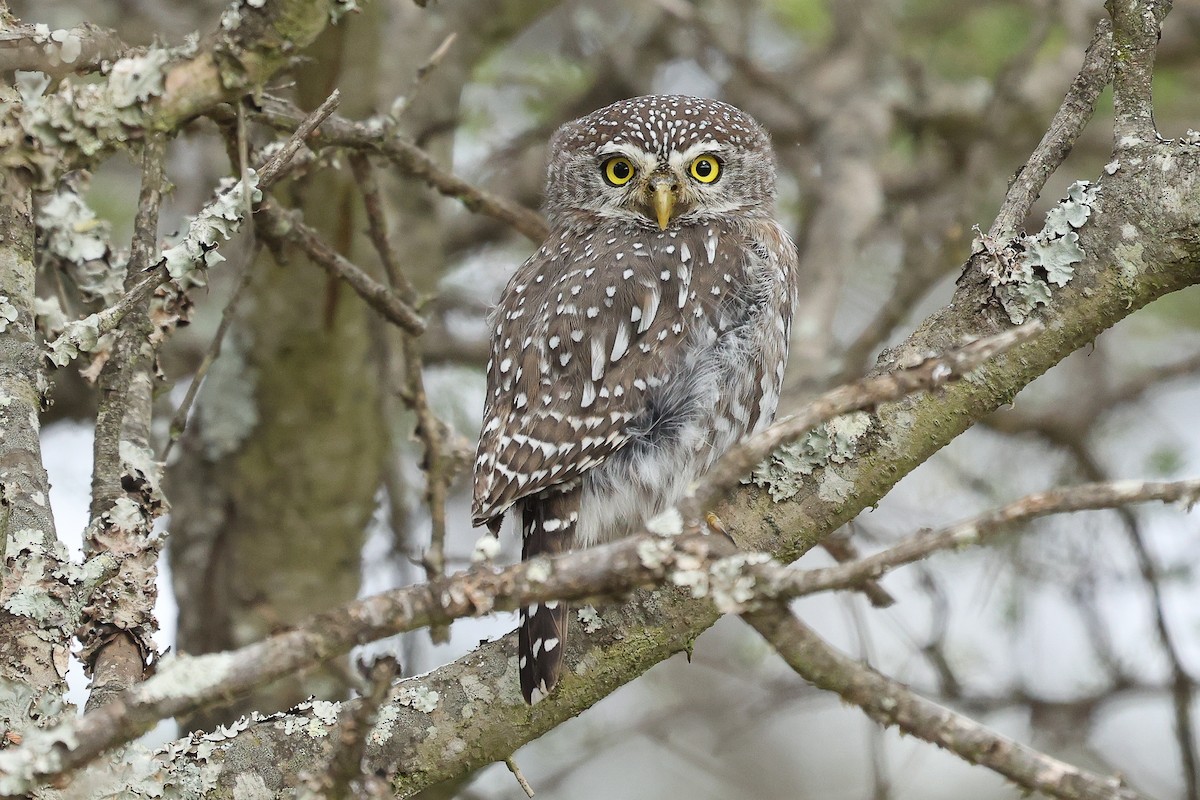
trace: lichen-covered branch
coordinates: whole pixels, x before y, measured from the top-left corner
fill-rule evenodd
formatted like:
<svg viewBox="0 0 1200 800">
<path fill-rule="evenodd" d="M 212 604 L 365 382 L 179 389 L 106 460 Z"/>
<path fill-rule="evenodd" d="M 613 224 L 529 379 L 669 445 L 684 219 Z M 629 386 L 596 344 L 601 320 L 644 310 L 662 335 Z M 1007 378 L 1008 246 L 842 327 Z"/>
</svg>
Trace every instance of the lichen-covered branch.
<svg viewBox="0 0 1200 800">
<path fill-rule="evenodd" d="M 817 687 L 835 692 L 846 701 L 861 708 L 870 717 L 884 727 L 894 727 L 943 748 L 972 763 L 985 766 L 1005 776 L 1026 791 L 1038 791 L 1061 800 L 1146 800 L 1144 796 L 1123 785 L 1120 779 L 1101 777 L 1053 758 L 1003 736 L 982 725 L 918 695 L 900 683 L 837 651 L 789 612 L 784 603 L 744 614 L 743 618 L 758 631 L 799 675 Z"/>
<path fill-rule="evenodd" d="M 3 733 L 22 731 L 37 717 L 39 724 L 53 723 L 61 712 L 71 635 L 78 610 L 73 584 L 78 578 L 63 546 L 58 540 L 50 507 L 48 478 L 41 457 L 39 417 L 47 387 L 34 330 L 34 227 L 29 186 L 13 171 L 0 169 L 0 362 L 5 366 L 0 371 L 0 496 L 4 509 L 2 580 L 0 587 L 0 677 L 0 725 Z"/>
<path fill-rule="evenodd" d="M 213 199 L 189 220 L 187 231 L 180 241 L 164 250 L 138 270 L 136 281 L 131 274 L 125 282 L 123 295 L 109 307 L 67 324 L 59 336 L 48 344 L 49 356 L 53 363 L 63 367 L 82 352 L 92 351 L 103 337 L 117 329 L 127 314 L 141 307 L 157 288 L 174 279 L 185 289 L 195 283 L 202 283 L 204 270 L 225 260 L 217 250 L 219 243 L 230 238 L 239 231 L 247 214 L 262 197 L 262 193 L 285 175 L 304 141 L 336 108 L 340 95 L 336 90 L 313 112 L 300 120 L 297 127 L 283 144 L 264 160 L 259 171 L 247 170 L 241 180 L 223 179 Z"/>
<path fill-rule="evenodd" d="M 83 662 L 94 678 L 87 707 L 99 707 L 141 679 L 156 650 L 152 638 L 157 629 L 154 611 L 158 557 L 161 541 L 151 537 L 154 520 L 168 508 L 161 490 L 161 465 L 155 460 L 150 440 L 156 352 L 148 298 L 126 315 L 117 328 L 117 339 L 100 377 L 100 398 L 94 435 L 91 516 L 84 540 L 86 556 L 109 552 L 121 563 L 119 573 L 96 588 L 87 600 L 79 633 Z M 151 135 L 144 144 L 141 192 L 125 286 L 128 291 L 136 287 L 157 254 L 158 217 L 164 183 L 165 143 L 161 135 Z"/>
<path fill-rule="evenodd" d="M 622 595 L 638 587 L 671 584 L 721 613 L 737 613 L 777 601 L 832 590 L 854 588 L 896 566 L 911 563 L 935 551 L 981 544 L 1018 522 L 1056 513 L 1124 506 L 1153 500 L 1191 504 L 1200 501 L 1200 480 L 1165 483 L 1127 481 L 1086 485 L 1032 495 L 1002 508 L 936 532 L 919 535 L 868 558 L 830 568 L 807 570 L 780 565 L 765 553 L 741 552 L 726 537 L 697 534 L 666 536 L 647 533 L 599 547 L 497 569 L 488 565 L 454 576 L 373 596 L 300 624 L 297 628 L 230 653 L 176 659 L 163 664 L 159 673 L 106 708 L 90 709 L 88 714 L 0 756 L 0 792 L 24 791 L 30 782 L 81 766 L 104 750 L 138 736 L 164 717 L 186 713 L 218 698 L 237 695 L 253 687 L 343 653 L 351 647 L 400 632 L 553 599 L 587 600 Z M 579 614 L 587 633 L 604 624 L 590 607 Z M 74 743 L 70 753 L 60 754 L 53 744 L 64 740 Z"/>
<path fill-rule="evenodd" d="M 178 243 L 162 251 L 155 260 L 153 268 L 142 272 L 137 281 L 126 285 L 126 292 L 114 305 L 67 324 L 58 338 L 48 344 L 48 356 L 58 367 L 67 365 L 82 352 L 91 351 L 105 335 L 117 329 L 124 317 L 141 306 L 158 287 L 171 280 L 192 283 L 208 268 L 225 260 L 217 250 L 218 243 L 229 238 L 239 230 L 247 210 L 261 197 L 256 174 L 250 170 L 247 183 L 229 178 L 223 179 L 214 199 L 190 219 L 186 234 Z"/>
<path fill-rule="evenodd" d="M 24 24 L 0 29 L 0 72 L 21 71 L 39 71 L 56 78 L 73 73 L 84 73 L 98 70 L 104 62 L 114 62 L 129 49 L 114 32 L 86 22 L 68 29 L 52 29 L 46 24 Z"/>
<path fill-rule="evenodd" d="M 284 0 L 269 3 L 235 0 L 224 11 L 219 28 L 201 47 L 194 43 L 171 49 L 157 47 L 117 60 L 102 81 L 91 83 L 66 82 L 48 94 L 45 86 L 27 91 L 0 121 L 0 168 L 20 170 L 34 177 L 35 186 L 49 190 L 65 172 L 90 165 L 125 142 L 141 138 L 147 130 L 172 132 L 182 123 L 221 103 L 252 91 L 290 62 L 293 53 L 311 43 L 329 22 L 354 6 L 353 0 Z"/>
<path fill-rule="evenodd" d="M 926 358 L 915 365 L 871 377 L 831 390 L 806 405 L 804 409 L 777 422 L 728 451 L 705 477 L 695 492 L 696 512 L 705 510 L 728 493 L 759 463 L 780 447 L 805 435 L 821 423 L 851 412 L 863 410 L 922 391 L 929 391 L 966 375 L 990 358 L 1034 339 L 1043 329 L 1042 323 L 1034 322 L 957 348 L 945 354 Z"/>
</svg>

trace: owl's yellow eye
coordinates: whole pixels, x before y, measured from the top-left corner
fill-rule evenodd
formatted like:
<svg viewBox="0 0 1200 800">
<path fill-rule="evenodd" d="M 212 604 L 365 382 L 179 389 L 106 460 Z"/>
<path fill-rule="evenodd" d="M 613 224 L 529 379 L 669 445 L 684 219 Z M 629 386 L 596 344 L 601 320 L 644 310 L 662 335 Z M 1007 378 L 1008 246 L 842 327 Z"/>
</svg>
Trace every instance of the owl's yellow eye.
<svg viewBox="0 0 1200 800">
<path fill-rule="evenodd" d="M 706 184 L 714 182 L 720 174 L 721 166 L 719 161 L 713 155 L 702 155 L 692 161 L 689 170 L 691 176 L 700 182 Z"/>
<path fill-rule="evenodd" d="M 635 170 L 629 159 L 623 156 L 615 156 L 605 161 L 602 168 L 602 172 L 605 179 L 611 186 L 622 186 L 628 183 L 633 177 Z"/>
</svg>

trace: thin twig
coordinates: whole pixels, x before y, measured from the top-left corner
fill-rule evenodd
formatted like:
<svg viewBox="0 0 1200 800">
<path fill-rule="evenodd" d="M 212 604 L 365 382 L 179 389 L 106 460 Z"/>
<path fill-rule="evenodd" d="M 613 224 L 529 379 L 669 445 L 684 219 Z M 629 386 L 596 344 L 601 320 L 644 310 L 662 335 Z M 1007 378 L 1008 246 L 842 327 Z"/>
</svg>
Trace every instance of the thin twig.
<svg viewBox="0 0 1200 800">
<path fill-rule="evenodd" d="M 920 560 L 934 552 L 982 543 L 1010 529 L 1013 525 L 1047 515 L 1108 508 L 1119 508 L 1134 503 L 1156 501 L 1192 504 L 1200 501 L 1200 480 L 1171 482 L 1122 481 L 1093 483 L 1029 495 L 1002 507 L 945 528 L 916 535 L 880 552 L 846 564 L 803 571 L 793 571 L 779 588 L 782 593 L 791 596 L 806 595 L 824 591 L 854 588 L 869 579 L 878 578 L 891 569 Z"/>
<path fill-rule="evenodd" d="M 268 190 L 285 174 L 287 166 L 292 164 L 296 154 L 306 141 L 336 109 L 340 103 L 340 90 L 336 89 L 311 113 L 302 117 L 292 133 L 281 148 L 265 162 L 258 171 L 259 185 L 264 191 Z"/>
<path fill-rule="evenodd" d="M 446 505 L 449 486 L 454 477 L 456 463 L 447 451 L 448 426 L 435 414 L 429 404 L 424 384 L 422 355 L 417 337 L 405 334 L 402 343 L 406 387 L 401 397 L 416 416 L 415 433 L 424 447 L 425 499 L 431 518 L 430 548 L 422 559 L 427 581 L 445 575 Z M 351 165 L 362 196 L 368 222 L 368 233 L 393 288 L 402 300 L 412 306 L 417 306 L 416 290 L 397 261 L 391 246 L 380 194 L 375 176 L 367 157 L 360 152 L 351 155 Z M 449 630 L 439 627 L 431 629 L 430 634 L 435 643 L 443 643 L 449 640 Z"/>
<path fill-rule="evenodd" d="M 220 355 L 224 339 L 232 324 L 238 303 L 253 274 L 252 265 L 256 262 L 262 247 L 260 243 L 256 242 L 241 267 L 237 284 L 222 313 L 221 319 L 210 343 L 170 423 L 168 438 L 161 455 L 160 460 L 165 463 L 169 457 L 173 449 L 184 433 L 191 409 L 203 381 L 212 365 Z"/>
<path fill-rule="evenodd" d="M 526 779 L 513 757 L 509 756 L 504 762 L 517 781 L 519 785 L 527 797 L 531 798 L 536 795 L 532 787 Z"/>
<path fill-rule="evenodd" d="M 425 323 L 416 311 L 387 286 L 379 282 L 339 253 L 321 238 L 317 231 L 301 221 L 299 213 L 282 209 L 272 202 L 264 201 L 259 207 L 256 216 L 262 223 L 260 230 L 262 235 L 293 242 L 315 263 L 334 276 L 342 279 L 365 301 L 389 320 L 411 334 L 418 335 L 424 331 Z"/>
<path fill-rule="evenodd" d="M 519 204 L 478 187 L 443 169 L 421 148 L 393 133 L 381 134 L 380 126 L 370 122 L 357 123 L 334 115 L 313 138 L 314 145 L 321 147 L 341 147 L 377 154 L 386 158 L 402 173 L 422 180 L 442 195 L 459 200 L 468 210 L 489 216 L 509 226 L 539 245 L 546 237 L 549 227 L 538 213 Z M 253 114 L 257 119 L 275 128 L 292 128 L 302 114 L 293 104 L 274 98 L 263 98 L 261 112 Z"/>
<path fill-rule="evenodd" d="M 1016 234 L 1048 179 L 1068 155 L 1093 114 L 1100 94 L 1110 81 L 1113 73 L 1112 26 L 1109 20 L 1103 18 L 1098 24 L 1079 71 L 1041 140 L 1015 178 L 989 231 L 989 236 L 998 239 L 1006 239 Z"/>
<path fill-rule="evenodd" d="M 393 120 L 399 121 L 412 105 L 421 88 L 430 74 L 439 66 L 449 52 L 451 47 L 457 38 L 457 32 L 451 31 L 434 50 L 426 61 L 416 69 L 407 95 L 402 98 L 399 110 L 393 112 Z"/>
<path fill-rule="evenodd" d="M 846 701 L 861 708 L 871 719 L 886 727 L 896 726 L 902 731 L 946 749 L 970 763 L 983 765 L 1009 779 L 1027 791 L 1038 791 L 1063 800 L 1146 800 L 1142 795 L 1122 785 L 1120 779 L 1101 777 L 1053 758 L 1010 739 L 913 692 L 904 685 L 839 652 L 789 612 L 784 602 L 743 614 L 743 618 L 762 635 L 800 676 L 822 689 L 835 692 Z"/>
</svg>

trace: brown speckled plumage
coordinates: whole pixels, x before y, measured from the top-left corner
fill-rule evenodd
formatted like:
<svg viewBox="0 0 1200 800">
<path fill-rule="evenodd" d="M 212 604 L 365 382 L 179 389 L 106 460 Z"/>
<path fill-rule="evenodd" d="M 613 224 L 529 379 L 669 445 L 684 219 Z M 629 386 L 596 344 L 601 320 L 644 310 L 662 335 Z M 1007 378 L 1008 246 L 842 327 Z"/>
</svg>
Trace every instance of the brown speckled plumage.
<svg viewBox="0 0 1200 800">
<path fill-rule="evenodd" d="M 545 243 L 513 276 L 501 298 L 493 322 L 487 401 L 475 470 L 473 521 L 497 529 L 507 511 L 520 511 L 525 559 L 623 536 L 678 501 L 687 486 L 733 443 L 772 420 L 782 381 L 794 295 L 795 251 L 773 216 L 774 168 L 768 138 L 751 118 L 723 102 L 676 96 L 653 96 L 621 101 L 561 127 L 553 139 L 546 195 L 551 232 Z M 561 669 L 566 632 L 566 604 L 533 605 L 522 613 L 519 659 L 523 693 L 533 703 L 554 687 Z M 601 175 L 606 159 L 628 157 L 635 174 L 625 185 L 613 185 Z M 720 160 L 717 179 L 707 183 L 689 176 L 689 165 L 704 155 Z M 654 211 L 654 192 L 672 197 L 670 222 L 663 227 Z"/>
</svg>

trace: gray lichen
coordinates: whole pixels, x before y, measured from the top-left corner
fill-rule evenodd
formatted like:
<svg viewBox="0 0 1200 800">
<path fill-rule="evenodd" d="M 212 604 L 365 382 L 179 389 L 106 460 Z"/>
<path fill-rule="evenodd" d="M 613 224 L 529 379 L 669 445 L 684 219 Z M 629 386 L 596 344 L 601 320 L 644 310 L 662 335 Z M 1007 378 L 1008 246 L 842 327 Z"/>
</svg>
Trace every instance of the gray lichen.
<svg viewBox="0 0 1200 800">
<path fill-rule="evenodd" d="M 16 141 L 17 131 L 33 144 L 18 151 L 10 150 L 10 160 L 0 157 L 0 164 L 6 167 L 36 167 L 39 188 L 50 188 L 61 169 L 60 157 L 63 148 L 87 157 L 95 155 L 116 143 L 125 142 L 144 127 L 146 101 L 163 93 L 165 70 L 170 63 L 183 55 L 183 51 L 152 47 L 141 53 L 120 59 L 112 64 L 106 80 L 93 83 L 63 82 L 53 93 L 47 93 L 48 81 L 28 79 L 19 82 L 21 103 L 17 111 L 17 124 L 0 133 L 0 140 Z M 71 55 L 75 46 L 66 35 L 59 44 L 62 55 Z"/>
<path fill-rule="evenodd" d="M 10 324 L 15 323 L 19 315 L 17 308 L 9 302 L 9 297 L 5 295 L 0 295 L 0 332 L 5 331 Z"/>
<path fill-rule="evenodd" d="M 835 419 L 813 430 L 802 438 L 778 449 L 751 473 L 750 482 L 766 489 L 775 502 L 787 501 L 801 491 L 804 478 L 813 474 L 816 469 L 850 461 L 853 457 L 860 439 L 870 429 L 871 419 L 866 413 L 856 412 Z M 844 491 L 847 480 L 833 473 L 824 477 L 837 485 L 821 486 L 820 491 L 836 495 Z"/>
<path fill-rule="evenodd" d="M 227 240 L 238 231 L 248 208 L 263 197 L 254 170 L 247 170 L 246 182 L 224 177 L 213 200 L 190 220 L 187 232 L 180 242 L 164 251 L 162 258 L 171 277 L 178 281 L 186 277 L 201 285 L 202 278 L 193 274 L 196 270 L 210 267 L 225 260 L 216 250 L 220 240 Z"/>
<path fill-rule="evenodd" d="M 404 686 L 396 693 L 396 703 L 406 706 L 423 713 L 432 713 L 438 706 L 440 696 L 438 692 L 427 687 L 419 686 Z"/>
<path fill-rule="evenodd" d="M 86 301 L 111 305 L 122 295 L 128 255 L 113 252 L 110 245 L 111 232 L 109 223 L 97 217 L 82 196 L 88 185 L 84 177 L 73 177 L 59 185 L 53 193 L 40 197 L 36 208 L 35 219 L 40 244 L 44 251 L 65 265 Z"/>
<path fill-rule="evenodd" d="M 396 723 L 399 718 L 399 711 L 396 705 L 386 704 L 379 708 L 376 718 L 375 724 L 367 738 L 368 743 L 375 746 L 383 746 L 390 740 Z"/>
<path fill-rule="evenodd" d="M 602 621 L 599 614 L 592 606 L 588 605 L 578 609 L 577 614 L 578 619 L 583 628 L 584 632 L 590 634 L 595 633 L 601 629 L 602 625 Z"/>
<path fill-rule="evenodd" d="M 1009 238 L 1002 242 L 979 232 L 972 248 L 975 255 L 986 254 L 980 261 L 993 293 L 1013 324 L 1021 324 L 1039 305 L 1049 305 L 1052 299 L 1052 287 L 1064 287 L 1074 276 L 1074 266 L 1086 256 L 1080 245 L 1077 230 L 1084 226 L 1100 193 L 1100 186 L 1084 181 L 1077 181 L 1069 187 L 1067 197 L 1047 213 L 1044 226 L 1037 234 Z"/>
</svg>

